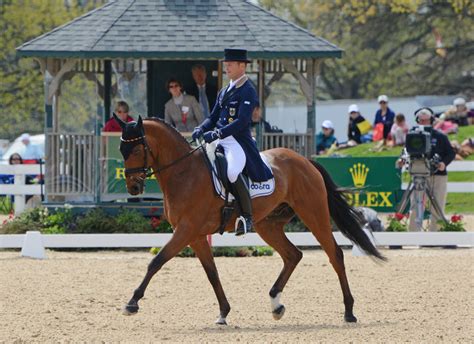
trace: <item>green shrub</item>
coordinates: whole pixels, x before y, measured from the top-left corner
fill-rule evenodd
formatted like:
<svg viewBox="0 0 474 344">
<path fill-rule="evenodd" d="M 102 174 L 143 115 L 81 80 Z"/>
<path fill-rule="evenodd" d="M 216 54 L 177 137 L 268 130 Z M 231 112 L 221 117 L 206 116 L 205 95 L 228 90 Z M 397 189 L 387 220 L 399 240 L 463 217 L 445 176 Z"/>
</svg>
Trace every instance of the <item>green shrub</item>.
<svg viewBox="0 0 474 344">
<path fill-rule="evenodd" d="M 305 225 L 299 218 L 295 216 L 289 223 L 285 225 L 284 230 L 286 232 L 308 232 L 308 229 Z"/>
<path fill-rule="evenodd" d="M 42 222 L 43 229 L 43 233 L 48 234 L 63 234 L 67 232 L 73 225 L 74 221 L 74 217 L 70 208 L 56 208 L 54 212 L 52 212 L 45 217 Z M 47 212 L 47 208 L 45 208 L 46 214 Z"/>
<path fill-rule="evenodd" d="M 75 226 L 71 229 L 75 233 L 114 233 L 118 228 L 117 224 L 114 218 L 106 214 L 101 208 L 96 208 L 89 211 L 84 215 L 77 217 Z"/>
<path fill-rule="evenodd" d="M 160 219 L 159 217 L 152 217 L 150 222 L 154 232 L 159 233 L 172 233 L 173 231 L 172 227 L 171 226 L 168 221 L 164 219 Z"/>
<path fill-rule="evenodd" d="M 155 232 L 149 220 L 144 217 L 141 213 L 135 210 L 121 209 L 118 214 L 115 218 L 117 228 L 113 232 L 124 233 L 150 233 Z"/>
<path fill-rule="evenodd" d="M 273 249 L 269 247 L 212 247 L 213 257 L 239 257 L 262 256 L 273 256 Z M 195 257 L 195 253 L 190 247 L 186 247 L 176 256 L 181 257 Z M 157 255 L 161 248 L 154 247 L 149 250 L 152 255 Z"/>
<path fill-rule="evenodd" d="M 10 221 L 5 222 L 0 229 L 0 233 L 5 234 L 23 234 L 29 231 L 42 231 L 43 229 L 42 221 L 46 218 L 48 214 L 47 209 L 40 207 L 37 208 L 29 209 Z"/>
<path fill-rule="evenodd" d="M 260 247 L 255 247 L 252 253 L 252 256 L 273 256 L 273 249 L 270 247 L 262 246 L 258 246 Z"/>
</svg>

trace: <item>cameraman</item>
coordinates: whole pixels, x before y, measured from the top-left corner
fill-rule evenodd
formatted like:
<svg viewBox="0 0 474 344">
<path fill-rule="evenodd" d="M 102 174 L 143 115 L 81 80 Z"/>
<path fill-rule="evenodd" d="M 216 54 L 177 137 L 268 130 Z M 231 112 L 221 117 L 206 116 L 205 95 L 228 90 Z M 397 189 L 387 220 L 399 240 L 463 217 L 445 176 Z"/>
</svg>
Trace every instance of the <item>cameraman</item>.
<svg viewBox="0 0 474 344">
<path fill-rule="evenodd" d="M 426 158 L 432 159 L 435 154 L 439 155 L 440 162 L 437 164 L 435 173 L 428 178 L 428 182 L 431 188 L 434 197 L 442 211 L 444 214 L 447 192 L 447 180 L 448 180 L 446 167 L 451 163 L 455 156 L 455 153 L 451 145 L 447 136 L 441 132 L 431 128 L 435 119 L 433 111 L 428 108 L 423 108 L 415 112 L 415 119 L 419 126 L 430 127 L 429 130 L 431 134 L 431 152 L 429 157 Z M 430 208 L 431 218 L 429 231 L 438 231 L 439 229 L 438 221 L 443 219 L 430 204 Z M 410 201 L 410 208 L 409 231 L 417 231 L 417 226 L 415 222 L 415 207 L 414 194 L 412 194 Z M 403 166 L 404 161 L 399 161 L 399 167 Z"/>
</svg>

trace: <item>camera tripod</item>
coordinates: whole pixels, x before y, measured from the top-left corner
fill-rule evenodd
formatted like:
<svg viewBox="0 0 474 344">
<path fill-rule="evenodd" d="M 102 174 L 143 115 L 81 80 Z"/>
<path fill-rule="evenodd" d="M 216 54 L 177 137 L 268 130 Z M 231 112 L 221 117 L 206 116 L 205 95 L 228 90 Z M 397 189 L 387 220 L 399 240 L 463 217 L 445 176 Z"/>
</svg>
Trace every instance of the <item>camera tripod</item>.
<svg viewBox="0 0 474 344">
<path fill-rule="evenodd" d="M 427 195 L 434 209 L 444 222 L 448 222 L 438 203 L 433 194 L 432 188 L 428 182 L 428 178 L 430 177 L 430 173 L 422 173 L 410 172 L 411 178 L 409 184 L 402 197 L 402 199 L 396 211 L 401 214 L 404 210 L 412 193 L 414 193 L 414 199 L 415 207 L 414 207 L 416 214 L 415 221 L 416 229 L 421 230 L 423 222 L 425 206 L 424 205 L 424 195 Z"/>
</svg>

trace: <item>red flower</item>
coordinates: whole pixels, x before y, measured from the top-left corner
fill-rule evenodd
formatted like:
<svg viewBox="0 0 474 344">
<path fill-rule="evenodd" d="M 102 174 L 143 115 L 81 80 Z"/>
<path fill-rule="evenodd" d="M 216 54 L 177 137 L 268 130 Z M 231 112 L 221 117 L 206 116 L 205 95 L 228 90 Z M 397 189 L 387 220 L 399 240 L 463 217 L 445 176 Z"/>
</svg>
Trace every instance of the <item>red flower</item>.
<svg viewBox="0 0 474 344">
<path fill-rule="evenodd" d="M 152 217 L 151 220 L 151 225 L 153 229 L 155 229 L 160 225 L 161 221 L 160 219 L 156 217 Z"/>
<path fill-rule="evenodd" d="M 395 216 L 396 220 L 400 221 L 404 219 L 405 217 L 405 215 L 400 213 L 395 213 L 394 218 Z"/>
<path fill-rule="evenodd" d="M 460 215 L 454 214 L 453 216 L 452 214 L 451 221 L 451 222 L 456 223 L 461 221 L 463 217 L 464 216 Z"/>
</svg>

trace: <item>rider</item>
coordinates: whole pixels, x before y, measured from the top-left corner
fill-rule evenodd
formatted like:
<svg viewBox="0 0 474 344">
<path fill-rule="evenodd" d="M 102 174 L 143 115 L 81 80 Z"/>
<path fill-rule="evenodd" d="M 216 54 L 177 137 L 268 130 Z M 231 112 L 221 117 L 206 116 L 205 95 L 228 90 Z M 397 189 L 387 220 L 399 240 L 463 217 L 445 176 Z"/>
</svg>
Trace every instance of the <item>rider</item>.
<svg viewBox="0 0 474 344">
<path fill-rule="evenodd" d="M 192 136 L 196 141 L 202 134 L 205 142 L 209 143 L 216 140 L 218 145 L 222 146 L 228 164 L 227 171 L 227 176 L 232 185 L 233 193 L 240 207 L 242 217 L 238 218 L 236 235 L 244 234 L 252 229 L 252 209 L 251 200 L 247 183 L 242 174 L 243 169 L 253 181 L 260 182 L 273 178 L 272 174 L 261 158 L 254 140 L 251 135 L 252 114 L 258 103 L 257 92 L 245 73 L 246 65 L 250 62 L 247 57 L 247 51 L 242 49 L 224 49 L 224 68 L 230 80 L 230 84 L 219 92 L 216 103 L 209 117 L 199 126 L 194 129 Z"/>
</svg>

